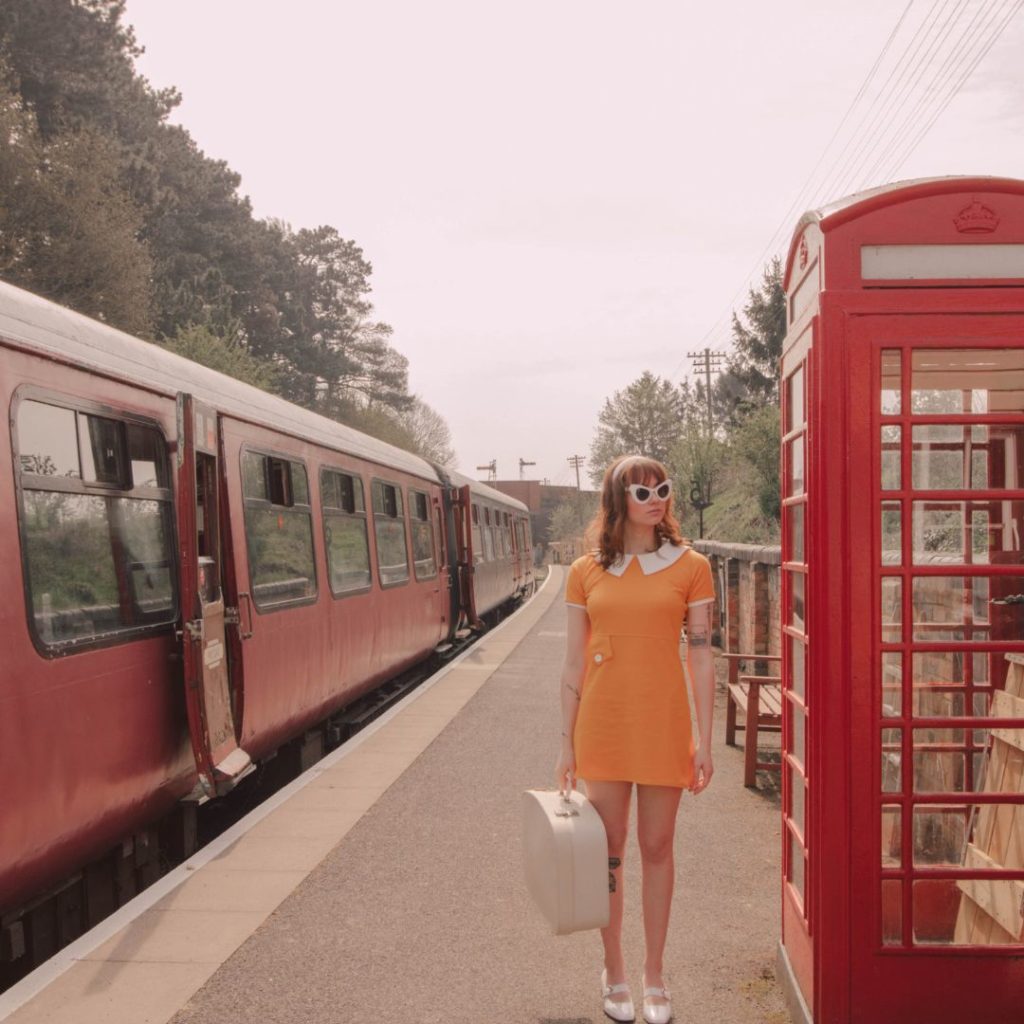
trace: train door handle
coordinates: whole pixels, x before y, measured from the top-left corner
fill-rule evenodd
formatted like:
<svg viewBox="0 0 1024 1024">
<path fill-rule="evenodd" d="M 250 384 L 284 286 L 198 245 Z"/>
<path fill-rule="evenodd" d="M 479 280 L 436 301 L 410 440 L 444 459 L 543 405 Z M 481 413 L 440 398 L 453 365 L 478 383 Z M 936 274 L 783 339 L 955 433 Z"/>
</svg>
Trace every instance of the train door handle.
<svg viewBox="0 0 1024 1024">
<path fill-rule="evenodd" d="M 238 597 L 239 627 L 240 639 L 245 640 L 253 637 L 253 609 L 251 595 L 247 592 L 239 592 Z M 243 614 L 243 605 L 246 611 Z"/>
</svg>

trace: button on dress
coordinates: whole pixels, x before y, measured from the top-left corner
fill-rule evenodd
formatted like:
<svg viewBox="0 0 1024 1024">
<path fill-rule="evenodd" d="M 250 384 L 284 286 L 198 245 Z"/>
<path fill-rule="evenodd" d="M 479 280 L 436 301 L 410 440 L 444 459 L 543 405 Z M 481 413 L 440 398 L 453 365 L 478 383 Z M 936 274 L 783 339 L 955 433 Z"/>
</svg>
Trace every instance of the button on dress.
<svg viewBox="0 0 1024 1024">
<path fill-rule="evenodd" d="M 689 608 L 712 601 L 715 595 L 709 560 L 688 546 L 665 543 L 656 552 L 625 556 L 605 570 L 591 553 L 571 564 L 566 590 L 566 604 L 586 609 L 590 624 L 585 673 L 573 738 L 578 778 L 596 781 L 621 781 L 684 788 L 691 784 L 694 748 L 687 685 L 679 650 L 680 633 Z"/>
</svg>

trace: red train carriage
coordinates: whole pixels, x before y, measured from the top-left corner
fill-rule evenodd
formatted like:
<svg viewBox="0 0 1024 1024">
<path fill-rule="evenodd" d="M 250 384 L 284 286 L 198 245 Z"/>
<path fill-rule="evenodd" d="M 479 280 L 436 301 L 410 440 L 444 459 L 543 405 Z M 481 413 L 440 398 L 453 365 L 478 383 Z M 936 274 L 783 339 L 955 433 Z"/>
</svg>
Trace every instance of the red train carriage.
<svg viewBox="0 0 1024 1024">
<path fill-rule="evenodd" d="M 471 618 L 488 616 L 511 597 L 532 593 L 533 582 L 532 541 L 528 511 L 523 504 L 484 484 L 450 471 L 451 481 L 459 487 L 460 501 L 459 532 L 463 539 L 464 552 L 462 559 L 466 567 L 465 603 Z"/>
<path fill-rule="evenodd" d="M 376 685 L 426 657 L 472 615 L 460 604 L 456 575 L 465 580 L 466 601 L 485 612 L 532 587 L 525 506 L 473 484 L 489 507 L 494 568 L 476 581 L 457 557 L 471 542 L 458 534 L 462 508 L 443 470 L 404 452 L 11 287 L 0 285 L 0 396 L 9 412 L 10 436 L 0 443 L 0 556 L 8 583 L 0 602 L 6 657 L 0 675 L 4 799 L 0 846 L 0 913 L 12 910 L 189 797 L 228 789 L 256 761 Z"/>
</svg>

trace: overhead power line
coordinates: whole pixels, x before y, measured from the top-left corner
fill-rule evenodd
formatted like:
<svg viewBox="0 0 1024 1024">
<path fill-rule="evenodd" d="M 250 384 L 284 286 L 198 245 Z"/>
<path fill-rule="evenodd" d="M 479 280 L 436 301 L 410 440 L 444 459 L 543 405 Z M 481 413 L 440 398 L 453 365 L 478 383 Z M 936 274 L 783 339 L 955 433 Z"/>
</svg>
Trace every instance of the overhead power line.
<svg viewBox="0 0 1024 1024">
<path fill-rule="evenodd" d="M 697 347 L 718 350 L 730 346 L 729 328 L 736 306 L 773 254 L 778 254 L 788 238 L 796 216 L 823 203 L 894 179 L 1024 5 L 1024 0 L 935 0 L 917 21 L 909 18 L 917 0 L 909 0 L 844 114 L 755 263 L 724 311 L 700 339 Z M 677 376 L 685 360 L 681 358 L 669 377 Z M 896 45 L 900 37 L 909 33 L 909 39 L 901 48 Z"/>
</svg>

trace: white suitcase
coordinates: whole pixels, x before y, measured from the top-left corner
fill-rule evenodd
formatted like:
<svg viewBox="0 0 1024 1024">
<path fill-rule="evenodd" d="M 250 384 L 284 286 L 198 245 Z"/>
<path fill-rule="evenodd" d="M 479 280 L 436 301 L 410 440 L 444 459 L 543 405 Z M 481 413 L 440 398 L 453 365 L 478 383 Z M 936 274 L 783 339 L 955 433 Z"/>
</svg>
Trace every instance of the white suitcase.
<svg viewBox="0 0 1024 1024">
<path fill-rule="evenodd" d="M 607 839 L 602 820 L 593 806 L 582 794 L 572 790 L 567 796 L 559 791 L 524 791 L 524 862 L 527 884 L 531 895 L 557 935 L 607 926 L 609 919 L 609 873 Z"/>
</svg>

